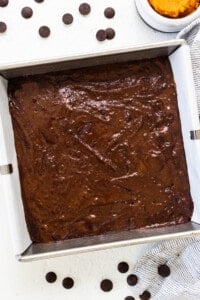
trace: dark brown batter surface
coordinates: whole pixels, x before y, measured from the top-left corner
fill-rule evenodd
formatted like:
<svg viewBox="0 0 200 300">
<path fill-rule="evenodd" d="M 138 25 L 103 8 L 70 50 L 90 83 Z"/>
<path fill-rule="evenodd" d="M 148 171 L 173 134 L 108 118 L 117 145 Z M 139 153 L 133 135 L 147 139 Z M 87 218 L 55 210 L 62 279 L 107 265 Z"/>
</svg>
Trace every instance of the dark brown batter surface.
<svg viewBox="0 0 200 300">
<path fill-rule="evenodd" d="M 68 72 L 32 76 L 10 80 L 9 85 L 10 110 L 12 116 L 26 219 L 31 238 L 35 242 L 47 242 L 91 235 L 98 235 L 113 231 L 128 230 L 150 226 L 184 223 L 190 220 L 193 208 L 188 180 L 177 102 L 176 90 L 170 65 L 167 57 L 148 60 L 67 71 Z"/>
</svg>

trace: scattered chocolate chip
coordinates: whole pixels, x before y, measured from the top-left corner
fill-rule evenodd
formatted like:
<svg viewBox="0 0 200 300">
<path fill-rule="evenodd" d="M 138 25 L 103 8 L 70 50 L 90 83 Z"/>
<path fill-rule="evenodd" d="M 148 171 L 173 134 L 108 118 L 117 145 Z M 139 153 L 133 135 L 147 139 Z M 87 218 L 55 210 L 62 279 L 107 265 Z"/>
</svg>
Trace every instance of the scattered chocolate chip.
<svg viewBox="0 0 200 300">
<path fill-rule="evenodd" d="M 39 28 L 39 33 L 41 37 L 46 38 L 50 35 L 50 31 L 49 27 L 45 26 L 43 26 Z"/>
<path fill-rule="evenodd" d="M 111 7 L 109 7 L 105 9 L 104 12 L 105 17 L 111 19 L 109 18 L 113 18 L 115 15 L 115 10 Z"/>
<path fill-rule="evenodd" d="M 72 278 L 68 277 L 66 278 L 64 278 L 62 284 L 65 289 L 71 289 L 74 285 L 74 280 Z"/>
<path fill-rule="evenodd" d="M 7 27 L 6 23 L 2 22 L 0 22 L 0 33 L 4 33 L 7 29 Z"/>
<path fill-rule="evenodd" d="M 152 297 L 151 296 L 150 292 L 146 290 L 147 291 L 145 291 L 140 295 L 139 296 L 141 300 L 148 300 Z"/>
<path fill-rule="evenodd" d="M 106 36 L 106 31 L 101 29 L 102 30 L 98 30 L 96 34 L 96 37 L 98 41 L 104 41 L 106 39 L 107 35 Z"/>
<path fill-rule="evenodd" d="M 73 22 L 73 16 L 71 14 L 67 13 L 63 15 L 62 19 L 64 24 L 69 25 Z"/>
<path fill-rule="evenodd" d="M 48 283 L 54 283 L 57 279 L 57 275 L 53 272 L 48 272 L 46 275 L 46 279 Z"/>
<path fill-rule="evenodd" d="M 131 296 L 127 296 L 124 300 L 135 300 L 135 298 Z"/>
<path fill-rule="evenodd" d="M 136 275 L 132 274 L 130 274 L 127 278 L 127 283 L 131 286 L 135 286 L 136 285 L 138 281 L 138 277 Z"/>
<path fill-rule="evenodd" d="M 44 0 L 35 0 L 35 2 L 40 3 L 44 2 Z"/>
<path fill-rule="evenodd" d="M 128 272 L 129 268 L 129 265 L 125 262 L 120 262 L 118 265 L 118 270 L 120 273 L 124 273 Z"/>
<path fill-rule="evenodd" d="M 107 28 L 106 31 L 106 38 L 109 40 L 113 39 L 115 36 L 115 31 L 111 28 Z"/>
<path fill-rule="evenodd" d="M 170 274 L 171 273 L 170 269 L 167 265 L 163 264 L 164 265 L 160 265 L 158 268 L 158 274 L 163 277 L 168 277 Z"/>
<path fill-rule="evenodd" d="M 113 289 L 113 285 L 112 281 L 108 279 L 104 279 L 101 283 L 101 285 L 100 285 L 102 290 L 105 292 L 108 292 L 112 290 Z"/>
<path fill-rule="evenodd" d="M 0 0 L 0 7 L 6 7 L 8 5 L 9 1 L 7 0 Z"/>
<path fill-rule="evenodd" d="M 88 15 L 90 13 L 91 9 L 90 5 L 87 3 L 82 3 L 79 7 L 79 12 L 83 15 Z"/>
<path fill-rule="evenodd" d="M 27 19 L 32 17 L 33 13 L 33 10 L 29 7 L 24 7 L 21 12 L 22 16 Z"/>
</svg>

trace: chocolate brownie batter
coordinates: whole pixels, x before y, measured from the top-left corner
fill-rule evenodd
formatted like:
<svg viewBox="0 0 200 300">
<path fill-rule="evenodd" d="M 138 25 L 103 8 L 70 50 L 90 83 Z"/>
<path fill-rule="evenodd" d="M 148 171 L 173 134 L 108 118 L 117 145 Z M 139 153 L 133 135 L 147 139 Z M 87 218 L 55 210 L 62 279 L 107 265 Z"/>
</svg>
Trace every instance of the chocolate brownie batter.
<svg viewBox="0 0 200 300">
<path fill-rule="evenodd" d="M 176 90 L 170 65 L 167 58 L 158 58 L 148 60 L 94 67 L 57 73 L 25 77 L 10 80 L 9 85 L 10 111 L 12 116 L 19 167 L 23 200 L 28 228 L 33 242 L 49 242 L 91 235 L 98 235 L 113 231 L 129 230 L 139 228 L 184 223 L 190 220 L 193 208 L 189 186 L 178 111 Z"/>
</svg>

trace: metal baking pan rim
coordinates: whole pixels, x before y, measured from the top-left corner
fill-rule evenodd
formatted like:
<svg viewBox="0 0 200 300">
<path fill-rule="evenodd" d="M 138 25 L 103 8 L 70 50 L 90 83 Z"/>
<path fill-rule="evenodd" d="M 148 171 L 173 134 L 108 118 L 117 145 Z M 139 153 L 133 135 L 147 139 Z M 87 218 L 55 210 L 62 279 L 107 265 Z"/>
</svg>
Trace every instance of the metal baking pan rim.
<svg viewBox="0 0 200 300">
<path fill-rule="evenodd" d="M 45 58 L 46 59 L 33 60 L 35 59 L 29 60 L 23 60 L 25 61 L 10 64 L 8 63 L 3 64 L 2 62 L 0 65 L 0 73 L 5 70 L 15 69 L 27 67 L 31 67 L 43 65 L 48 64 L 54 64 L 67 61 L 82 60 L 87 59 L 112 55 L 116 55 L 125 53 L 141 51 L 141 50 L 145 50 L 153 48 L 154 49 L 162 47 L 169 47 L 173 46 L 178 47 L 187 43 L 184 39 L 172 39 L 172 40 L 160 42 L 153 43 L 149 43 L 144 45 L 143 44 L 139 44 L 135 46 L 131 46 L 118 49 L 114 48 L 115 49 L 104 50 L 99 52 L 87 53 L 86 53 L 75 55 L 62 56 Z"/>
<path fill-rule="evenodd" d="M 89 237 L 61 241 L 56 243 L 42 244 L 32 244 L 21 254 L 16 256 L 17 260 L 21 262 L 27 262 L 53 258 L 58 257 L 91 252 L 103 250 L 113 249 L 136 245 L 141 244 L 149 243 L 158 242 L 162 240 L 169 240 L 179 238 L 190 237 L 190 238 L 200 234 L 200 224 L 193 222 L 189 222 L 185 224 L 167 226 L 163 227 L 143 229 L 138 229 L 124 232 L 126 234 L 133 235 L 132 239 L 127 239 L 123 241 L 117 240 L 117 236 L 124 233 L 122 232 L 114 233 L 107 234 L 99 236 Z M 84 245 L 80 245 L 74 248 L 71 248 L 59 250 L 59 246 L 63 247 L 69 242 L 83 242 L 85 239 L 88 243 L 92 239 L 100 240 L 110 236 L 111 234 L 114 238 L 116 234 L 116 241 L 110 242 L 104 242 L 104 241 L 100 244 L 89 245 L 85 246 Z M 42 247 L 47 248 L 49 247 L 53 250 L 43 252 L 41 250 Z M 139 235 L 134 238 L 134 234 Z M 146 236 L 146 232 L 148 232 L 148 236 Z M 41 251 L 40 254 L 37 248 Z M 33 252 L 38 251 L 38 254 Z M 52 249 L 55 248 L 56 250 Z"/>
</svg>

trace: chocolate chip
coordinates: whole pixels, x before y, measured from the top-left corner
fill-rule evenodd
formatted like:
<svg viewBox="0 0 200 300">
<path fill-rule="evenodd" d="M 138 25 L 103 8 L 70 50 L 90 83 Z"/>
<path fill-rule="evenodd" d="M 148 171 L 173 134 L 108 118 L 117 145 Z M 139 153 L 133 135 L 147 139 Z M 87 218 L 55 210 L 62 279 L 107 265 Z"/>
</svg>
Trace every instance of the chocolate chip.
<svg viewBox="0 0 200 300">
<path fill-rule="evenodd" d="M 101 283 L 100 288 L 101 286 L 101 288 L 104 292 L 108 292 L 112 290 L 113 289 L 113 285 L 112 281 L 108 279 L 104 279 Z"/>
<path fill-rule="evenodd" d="M 40 3 L 44 2 L 44 0 L 35 0 L 35 2 Z"/>
<path fill-rule="evenodd" d="M 127 296 L 124 300 L 135 300 L 135 298 L 131 296 Z"/>
<path fill-rule="evenodd" d="M 138 277 L 136 275 L 132 274 L 130 274 L 127 278 L 127 283 L 131 286 L 135 286 L 136 285 L 138 281 Z"/>
<path fill-rule="evenodd" d="M 43 26 L 39 28 L 39 33 L 41 37 L 46 38 L 50 35 L 50 31 L 49 27 L 45 26 Z"/>
<path fill-rule="evenodd" d="M 6 23 L 2 22 L 0 22 L 0 33 L 4 33 L 7 29 L 7 27 Z"/>
<path fill-rule="evenodd" d="M 79 12 L 83 15 L 88 15 L 90 13 L 91 9 L 90 5 L 87 3 L 82 3 L 79 7 Z"/>
<path fill-rule="evenodd" d="M 171 273 L 170 269 L 167 265 L 163 264 L 164 265 L 160 265 L 158 268 L 158 274 L 163 277 L 168 277 L 170 274 Z"/>
<path fill-rule="evenodd" d="M 73 21 L 73 16 L 71 14 L 67 13 L 63 15 L 62 19 L 64 24 L 68 25 L 72 23 Z"/>
<path fill-rule="evenodd" d="M 109 7 L 105 9 L 104 14 L 106 18 L 110 18 L 109 19 L 114 17 L 115 15 L 115 10 L 111 7 Z"/>
<path fill-rule="evenodd" d="M 106 31 L 106 38 L 109 40 L 113 39 L 115 36 L 115 31 L 111 28 L 107 28 Z"/>
<path fill-rule="evenodd" d="M 9 1 L 7 0 L 0 0 L 0 7 L 6 7 L 8 5 Z"/>
<path fill-rule="evenodd" d="M 124 273 L 128 272 L 129 268 L 129 265 L 125 262 L 120 262 L 118 265 L 118 270 L 120 273 Z"/>
<path fill-rule="evenodd" d="M 53 272 L 48 272 L 46 275 L 46 279 L 48 283 L 54 283 L 57 279 L 57 275 Z"/>
<path fill-rule="evenodd" d="M 152 297 L 151 296 L 150 292 L 146 290 L 147 291 L 145 291 L 140 295 L 139 296 L 141 300 L 148 300 Z"/>
<path fill-rule="evenodd" d="M 68 277 L 66 278 L 64 278 L 62 284 L 65 289 L 71 289 L 74 285 L 74 280 L 72 278 Z"/>
<path fill-rule="evenodd" d="M 21 12 L 22 16 L 27 19 L 32 17 L 33 13 L 33 10 L 29 7 L 24 7 Z"/>
<path fill-rule="evenodd" d="M 98 30 L 96 34 L 96 37 L 98 41 L 104 41 L 106 39 L 107 35 L 106 36 L 106 31 L 101 29 L 102 30 Z"/>
</svg>

